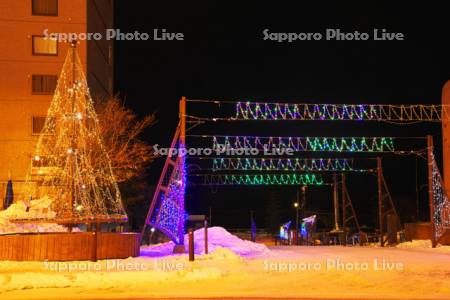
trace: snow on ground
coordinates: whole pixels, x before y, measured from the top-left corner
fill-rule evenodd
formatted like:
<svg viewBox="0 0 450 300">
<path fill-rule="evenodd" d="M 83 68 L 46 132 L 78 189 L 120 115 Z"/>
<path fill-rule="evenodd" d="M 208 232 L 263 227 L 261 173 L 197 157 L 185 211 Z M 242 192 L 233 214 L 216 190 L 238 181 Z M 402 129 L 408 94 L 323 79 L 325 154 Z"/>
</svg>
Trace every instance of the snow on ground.
<svg viewBox="0 0 450 300">
<path fill-rule="evenodd" d="M 448 253 L 450 254 L 450 246 L 445 246 L 439 245 L 434 249 L 433 250 L 431 240 L 414 240 L 411 242 L 407 242 L 401 243 L 397 245 L 397 248 L 408 249 L 415 249 L 423 251 L 424 250 L 428 249 L 431 251 L 435 252 Z"/>
<path fill-rule="evenodd" d="M 189 262 L 187 255 L 171 255 L 167 244 L 144 248 L 142 257 L 119 260 L 107 260 L 96 262 L 0 262 L 0 299 L 76 299 L 80 298 L 107 299 L 115 298 L 130 299 L 134 298 L 201 297 L 233 297 L 240 299 L 247 297 L 278 297 L 354 299 L 450 299 L 450 254 L 437 249 L 424 248 L 419 241 L 414 248 L 388 247 L 384 248 L 327 246 L 308 247 L 282 246 L 267 248 L 234 238 L 221 227 L 209 230 L 212 253 L 196 255 L 195 262 Z M 246 246 L 249 251 L 239 254 Z M 196 232 L 199 240 L 202 233 Z"/>
<path fill-rule="evenodd" d="M 208 234 L 208 248 L 209 252 L 213 252 L 217 247 L 221 247 L 229 249 L 234 253 L 241 256 L 252 256 L 263 255 L 270 251 L 265 245 L 251 242 L 252 241 L 243 240 L 227 231 L 221 227 L 210 227 L 207 232 Z M 154 246 L 145 246 L 141 248 L 141 255 L 166 255 L 171 253 L 174 246 L 174 242 L 169 242 Z M 205 249 L 204 244 L 205 239 L 204 228 L 194 231 L 194 252 L 197 254 L 204 254 Z M 188 234 L 185 234 L 184 241 L 185 245 L 188 245 Z"/>
<path fill-rule="evenodd" d="M 12 204 L 5 210 L 0 211 L 0 234 L 11 233 L 36 232 L 63 232 L 68 231 L 66 227 L 60 225 L 49 223 L 41 223 L 37 224 L 27 223 L 22 224 L 10 222 L 10 219 L 51 219 L 55 217 L 56 213 L 50 209 L 52 201 L 49 197 L 44 197 L 36 200 L 31 200 L 28 208 L 27 204 L 23 201 L 19 201 Z"/>
</svg>

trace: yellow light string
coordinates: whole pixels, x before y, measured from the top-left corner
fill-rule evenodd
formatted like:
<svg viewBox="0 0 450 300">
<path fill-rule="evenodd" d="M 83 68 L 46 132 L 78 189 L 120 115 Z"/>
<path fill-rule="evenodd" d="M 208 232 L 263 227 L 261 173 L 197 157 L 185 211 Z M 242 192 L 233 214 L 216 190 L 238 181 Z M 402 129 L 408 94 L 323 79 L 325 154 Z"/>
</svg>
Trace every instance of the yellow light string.
<svg viewBox="0 0 450 300">
<path fill-rule="evenodd" d="M 95 220 L 103 219 L 108 220 L 127 219 L 116 180 L 112 171 L 111 162 L 104 148 L 100 134 L 99 124 L 80 59 L 74 49 L 69 49 L 58 82 L 56 89 L 47 114 L 46 122 L 38 140 L 32 160 L 31 167 L 26 179 L 27 187 L 25 191 L 27 197 L 38 197 L 49 196 L 53 201 L 53 209 L 56 213 L 56 220 L 82 220 Z"/>
</svg>

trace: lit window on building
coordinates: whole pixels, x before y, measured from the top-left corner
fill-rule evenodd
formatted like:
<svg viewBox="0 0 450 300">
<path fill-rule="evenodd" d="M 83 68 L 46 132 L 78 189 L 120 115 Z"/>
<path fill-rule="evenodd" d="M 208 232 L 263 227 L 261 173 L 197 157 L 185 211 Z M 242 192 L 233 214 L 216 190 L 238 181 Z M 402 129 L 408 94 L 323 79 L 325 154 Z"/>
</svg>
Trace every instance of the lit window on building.
<svg viewBox="0 0 450 300">
<path fill-rule="evenodd" d="M 46 124 L 47 117 L 43 116 L 33 116 L 32 119 L 32 133 L 33 135 L 37 135 L 41 134 L 43 129 Z M 47 135 L 53 135 L 55 132 L 56 125 L 55 120 L 54 118 L 49 118 L 48 120 L 47 129 L 45 133 Z"/>
<path fill-rule="evenodd" d="M 55 75 L 32 75 L 32 93 L 35 94 L 47 94 L 45 95 L 53 94 L 56 88 L 57 80 L 57 76 Z"/>
<path fill-rule="evenodd" d="M 58 14 L 58 0 L 32 0 L 32 15 L 51 16 L 57 16 Z"/>
<path fill-rule="evenodd" d="M 32 133 L 33 135 L 37 135 L 41 134 L 43 129 L 46 124 L 46 120 L 48 120 L 46 134 L 51 135 L 55 134 L 56 126 L 55 118 L 48 118 L 45 116 L 32 116 Z"/>
<path fill-rule="evenodd" d="M 46 117 L 42 116 L 33 116 L 32 119 L 32 133 L 35 134 L 40 134 L 43 128 L 44 128 Z"/>
<path fill-rule="evenodd" d="M 32 49 L 33 55 L 58 55 L 58 43 L 56 39 L 46 38 L 43 36 L 33 36 L 32 39 Z"/>
</svg>

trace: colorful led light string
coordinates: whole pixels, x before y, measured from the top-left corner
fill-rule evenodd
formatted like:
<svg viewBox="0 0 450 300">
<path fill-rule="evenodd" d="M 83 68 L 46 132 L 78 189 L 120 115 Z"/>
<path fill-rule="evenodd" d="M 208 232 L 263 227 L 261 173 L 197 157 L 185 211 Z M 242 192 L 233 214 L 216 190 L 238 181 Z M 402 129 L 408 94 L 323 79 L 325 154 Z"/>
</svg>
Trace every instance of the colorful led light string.
<svg viewBox="0 0 450 300">
<path fill-rule="evenodd" d="M 251 174 L 212 174 L 196 175 L 204 177 L 204 181 L 203 185 L 215 185 L 219 186 L 228 185 L 294 185 L 323 185 L 324 183 L 322 178 L 320 175 L 312 174 L 306 174 Z"/>
<path fill-rule="evenodd" d="M 186 217 L 184 205 L 185 198 L 186 180 L 185 156 L 181 154 L 179 155 L 177 164 L 174 171 L 174 174 L 169 181 L 167 194 L 163 193 L 162 192 L 158 200 L 159 204 L 155 208 L 151 222 L 155 227 L 164 233 L 177 244 L 184 244 L 184 225 Z M 184 148 L 184 145 L 179 144 L 179 149 Z"/>
<path fill-rule="evenodd" d="M 432 153 L 432 180 L 434 212 L 435 235 L 437 241 L 444 233 L 447 228 L 450 228 L 450 202 L 443 186 L 443 182 L 437 164 Z"/>
<path fill-rule="evenodd" d="M 339 152 L 394 152 L 393 138 L 389 137 L 266 137 L 244 136 L 213 136 L 213 145 L 214 149 L 226 149 L 231 150 L 248 149 L 271 150 L 291 149 L 298 152 L 303 151 Z"/>
<path fill-rule="evenodd" d="M 213 165 L 212 170 L 215 171 L 234 170 L 241 171 L 319 171 L 353 171 L 353 161 L 349 159 L 343 159 L 321 158 L 317 159 L 281 158 L 214 158 L 212 164 Z"/>
<path fill-rule="evenodd" d="M 448 118 L 447 112 L 444 106 L 424 105 L 406 105 L 398 106 L 388 105 L 300 104 L 261 103 L 237 102 L 235 118 L 213 118 L 212 121 L 223 120 L 231 121 L 236 120 L 351 120 L 364 121 L 368 120 L 401 122 L 416 121 L 439 121 L 443 118 Z M 259 149 L 281 149 L 290 148 L 296 151 L 364 152 L 394 152 L 393 138 L 389 137 L 267 137 L 245 136 L 213 136 L 213 148 L 224 146 L 230 149 L 254 148 Z M 213 171 L 226 171 L 230 170 L 243 171 L 336 171 L 353 170 L 353 166 L 346 159 L 320 159 L 316 160 L 257 158 L 214 158 L 213 163 Z M 159 200 L 160 204 L 153 220 L 154 224 L 177 243 L 182 242 L 184 230 L 183 226 L 185 220 L 184 199 L 186 180 L 185 162 L 184 156 L 177 174 L 169 185 L 168 193 L 162 194 Z M 204 176 L 204 185 L 324 185 L 323 178 L 318 174 L 308 174 L 288 173 L 286 174 L 197 174 L 193 176 Z M 434 219 L 437 226 L 436 237 L 443 234 L 443 228 L 449 226 L 450 206 L 448 199 L 443 190 L 440 175 L 436 165 L 433 160 L 433 179 L 434 201 L 436 209 Z M 202 118 L 194 117 L 198 121 Z"/>
<path fill-rule="evenodd" d="M 443 118 L 449 118 L 450 109 L 446 106 L 438 105 L 389 105 L 377 104 L 373 105 L 365 104 L 301 104 L 276 103 L 236 102 L 235 115 L 231 120 L 333 120 L 380 121 L 404 122 L 421 121 L 429 121 L 438 122 Z"/>
</svg>

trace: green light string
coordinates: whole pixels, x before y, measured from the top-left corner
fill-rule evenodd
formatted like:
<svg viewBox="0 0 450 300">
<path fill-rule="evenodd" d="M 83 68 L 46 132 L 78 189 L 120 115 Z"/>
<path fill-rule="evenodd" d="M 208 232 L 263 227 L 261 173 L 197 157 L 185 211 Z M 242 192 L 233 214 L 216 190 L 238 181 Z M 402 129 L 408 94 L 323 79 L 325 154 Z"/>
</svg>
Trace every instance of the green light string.
<svg viewBox="0 0 450 300">
<path fill-rule="evenodd" d="M 348 159 L 334 159 L 330 158 L 306 159 L 293 158 L 295 159 L 286 158 L 288 159 L 280 158 L 214 158 L 212 164 L 213 165 L 212 170 L 217 171 L 233 170 L 242 171 L 353 171 L 353 161 Z"/>
<path fill-rule="evenodd" d="M 393 152 L 394 148 L 393 137 L 266 137 L 244 136 L 213 136 L 213 149 L 222 149 L 227 155 L 232 154 L 231 150 L 254 149 L 261 150 L 267 153 L 278 152 L 284 149 L 290 149 L 296 152 L 310 151 L 317 152 Z"/>
<path fill-rule="evenodd" d="M 251 174 L 221 174 L 213 175 L 208 174 L 200 176 L 204 176 L 204 181 L 203 185 L 235 186 L 244 185 L 253 185 L 258 186 L 265 185 L 269 186 L 270 185 L 323 185 L 324 183 L 321 175 L 311 174 Z"/>
</svg>

